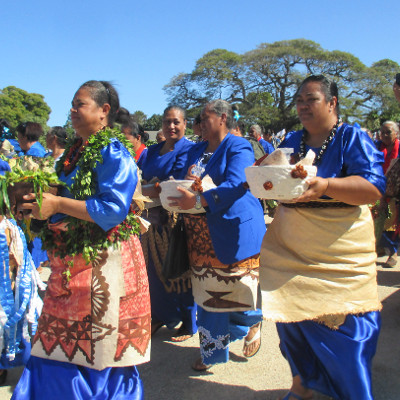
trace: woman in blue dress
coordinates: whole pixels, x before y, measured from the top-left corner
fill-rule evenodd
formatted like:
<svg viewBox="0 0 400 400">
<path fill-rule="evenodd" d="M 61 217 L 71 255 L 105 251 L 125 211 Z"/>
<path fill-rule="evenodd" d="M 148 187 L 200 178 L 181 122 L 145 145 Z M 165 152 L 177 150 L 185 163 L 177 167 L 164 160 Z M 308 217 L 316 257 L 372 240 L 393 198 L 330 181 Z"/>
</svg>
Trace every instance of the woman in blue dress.
<svg viewBox="0 0 400 400">
<path fill-rule="evenodd" d="M 191 367 L 198 371 L 206 370 L 216 363 L 226 363 L 229 359 L 229 342 L 245 338 L 243 353 L 247 358 L 255 355 L 261 345 L 260 336 L 262 313 L 260 307 L 259 287 L 258 283 L 259 257 L 262 239 L 266 229 L 262 208 L 259 202 L 244 186 L 246 180 L 244 169 L 254 163 L 254 155 L 251 145 L 244 139 L 228 133 L 233 126 L 233 112 L 230 104 L 222 100 L 216 100 L 206 105 L 201 114 L 201 125 L 203 142 L 197 144 L 190 150 L 182 178 L 187 173 L 189 179 L 203 178 L 209 175 L 216 187 L 208 190 L 199 190 L 196 194 L 181 188 L 182 197 L 170 197 L 171 205 L 178 206 L 185 210 L 204 207 L 206 213 L 198 214 L 185 214 L 185 225 L 187 235 L 193 293 L 198 307 L 198 324 L 200 339 L 200 357 Z"/>
<path fill-rule="evenodd" d="M 178 278 L 171 280 L 166 280 L 162 275 L 162 266 L 168 247 L 172 226 L 176 218 L 174 214 L 169 213 L 160 206 L 149 208 L 147 218 L 151 223 L 149 230 L 141 237 L 141 241 L 147 264 L 150 288 L 152 315 L 152 332 L 155 333 L 161 326 L 166 325 L 170 330 L 182 322 L 177 332 L 172 337 L 172 341 L 182 341 L 187 339 L 197 332 L 196 319 L 196 306 L 193 299 L 189 274 L 185 274 Z M 157 182 L 166 180 L 173 176 L 176 180 L 180 176 L 187 159 L 187 153 L 194 144 L 184 137 L 186 126 L 186 113 L 181 107 L 171 106 L 165 109 L 163 116 L 163 132 L 166 140 L 149 147 L 145 162 L 142 166 L 142 177 L 147 184 L 142 186 L 143 194 L 150 196 L 157 203 L 159 193 L 154 186 Z"/>
<path fill-rule="evenodd" d="M 52 270 L 29 361 L 13 394 L 13 400 L 56 399 L 143 399 L 143 388 L 135 365 L 148 361 L 150 357 L 150 301 L 145 263 L 136 228 L 136 219 L 131 210 L 131 202 L 137 182 L 137 169 L 126 140 L 120 132 L 111 128 L 119 106 L 118 94 L 108 81 L 88 81 L 79 88 L 72 101 L 71 120 L 77 135 L 67 147 L 56 168 L 59 177 L 66 185 L 58 197 L 45 192 L 40 209 L 37 203 L 24 203 L 22 207 L 32 210 L 34 218 L 51 219 L 48 228 L 41 234 L 49 251 Z M 24 198 L 34 201 L 34 193 Z"/>
<path fill-rule="evenodd" d="M 376 349 L 380 326 L 380 304 L 377 293 L 375 244 L 372 217 L 367 205 L 379 199 L 385 190 L 385 180 L 382 169 L 383 157 L 366 133 L 339 120 L 338 90 L 336 84 L 323 76 L 309 76 L 301 85 L 296 96 L 297 111 L 304 129 L 289 133 L 280 147 L 292 148 L 302 159 L 310 148 L 316 153 L 317 177 L 308 179 L 309 188 L 299 197 L 292 202 L 279 204 L 275 217 L 266 234 L 262 245 L 260 279 L 266 319 L 277 322 L 281 351 L 289 363 L 293 377 L 293 385 L 284 400 L 312 399 L 312 389 L 321 392 L 335 399 L 369 400 L 373 398 L 371 384 L 371 365 Z"/>
</svg>

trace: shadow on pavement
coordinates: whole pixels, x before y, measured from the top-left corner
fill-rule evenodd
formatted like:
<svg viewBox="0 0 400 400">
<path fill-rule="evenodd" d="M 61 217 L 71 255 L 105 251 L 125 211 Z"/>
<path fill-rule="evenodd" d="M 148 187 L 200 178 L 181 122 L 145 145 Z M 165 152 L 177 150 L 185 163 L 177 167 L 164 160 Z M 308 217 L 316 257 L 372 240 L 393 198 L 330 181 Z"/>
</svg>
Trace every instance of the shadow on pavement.
<svg viewBox="0 0 400 400">
<path fill-rule="evenodd" d="M 373 379 L 373 387 L 376 400 L 394 400 L 400 397 L 399 365 L 400 355 L 399 337 L 400 317 L 399 309 L 400 307 L 400 292 L 396 291 L 382 301 L 383 307 L 381 314 L 382 318 L 382 327 L 378 343 L 377 353 L 373 361 L 373 367 L 372 371 Z M 379 271 L 378 276 L 379 284 L 389 286 L 398 286 L 400 279 L 399 271 L 394 271 L 386 272 Z M 381 283 L 382 278 L 385 283 Z"/>
<path fill-rule="evenodd" d="M 385 270 L 378 270 L 377 273 L 377 278 L 378 284 L 379 286 L 396 287 L 400 287 L 400 271 L 387 268 L 383 269 Z"/>
</svg>

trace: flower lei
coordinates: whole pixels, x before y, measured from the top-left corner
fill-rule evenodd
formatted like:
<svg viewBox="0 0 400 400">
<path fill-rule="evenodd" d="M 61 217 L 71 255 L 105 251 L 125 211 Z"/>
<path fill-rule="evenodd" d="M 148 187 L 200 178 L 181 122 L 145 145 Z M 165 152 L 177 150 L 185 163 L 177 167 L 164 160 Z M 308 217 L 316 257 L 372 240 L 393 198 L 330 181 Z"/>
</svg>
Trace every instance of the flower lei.
<svg viewBox="0 0 400 400">
<path fill-rule="evenodd" d="M 81 156 L 82 152 L 88 144 L 87 140 L 83 146 L 82 145 L 83 141 L 82 138 L 77 138 L 74 143 L 70 148 L 66 156 L 64 162 L 60 165 L 63 165 L 63 170 L 65 174 L 66 175 L 70 174 L 74 169 L 77 163 Z"/>
<path fill-rule="evenodd" d="M 68 280 L 70 277 L 70 269 L 73 265 L 73 257 L 81 254 L 87 263 L 92 262 L 96 259 L 101 251 L 105 250 L 111 246 L 118 247 L 121 242 L 128 239 L 132 235 L 138 234 L 140 230 L 138 220 L 131 206 L 130 210 L 125 220 L 117 226 L 106 232 L 99 228 L 95 223 L 68 216 L 62 221 L 68 223 L 68 231 L 54 231 L 45 226 L 39 234 L 43 241 L 43 247 L 47 250 L 55 251 L 55 255 L 63 258 L 68 257 L 68 268 L 64 273 Z M 75 199 L 84 200 L 96 192 L 95 166 L 103 161 L 101 150 L 111 142 L 113 138 L 117 138 L 128 150 L 133 157 L 134 153 L 131 143 L 118 130 L 107 127 L 99 131 L 95 135 L 91 135 L 85 144 L 81 148 L 82 139 L 76 139 L 68 145 L 58 163 L 56 169 L 57 174 L 72 172 L 76 164 L 79 168 L 70 188 L 71 193 Z"/>
</svg>

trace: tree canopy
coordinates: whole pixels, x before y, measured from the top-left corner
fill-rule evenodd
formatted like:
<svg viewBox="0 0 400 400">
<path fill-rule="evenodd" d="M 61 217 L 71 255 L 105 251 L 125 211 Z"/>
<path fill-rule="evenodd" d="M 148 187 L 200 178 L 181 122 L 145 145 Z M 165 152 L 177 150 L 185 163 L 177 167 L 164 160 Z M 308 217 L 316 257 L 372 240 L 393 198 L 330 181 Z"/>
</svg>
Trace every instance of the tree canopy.
<svg viewBox="0 0 400 400">
<path fill-rule="evenodd" d="M 396 116 L 400 109 L 391 91 L 395 74 L 400 68 L 396 62 L 389 60 L 381 60 L 368 67 L 352 54 L 338 50 L 330 51 L 324 49 L 318 44 L 312 41 L 303 39 L 297 39 L 271 43 L 262 43 L 255 49 L 241 55 L 224 49 L 216 49 L 207 53 L 197 61 L 192 72 L 178 74 L 164 87 L 169 103 L 177 104 L 187 109 L 191 117 L 206 103 L 214 99 L 223 99 L 239 105 L 240 113 L 248 124 L 257 123 L 267 128 L 278 130 L 283 128 L 292 129 L 299 122 L 296 114 L 294 98 L 298 86 L 308 74 L 323 74 L 335 80 L 339 88 L 339 100 L 343 119 L 368 124 L 372 127 L 385 116 Z"/>
<path fill-rule="evenodd" d="M 47 126 L 47 122 L 51 113 L 51 109 L 44 100 L 44 95 L 34 93 L 30 93 L 14 86 L 8 86 L 1 90 L 0 91 L 0 117 L 6 119 L 12 128 L 15 128 L 20 122 L 39 122 L 45 129 Z"/>
<path fill-rule="evenodd" d="M 162 125 L 162 119 L 163 119 L 162 115 L 158 114 L 153 114 L 151 117 L 146 120 L 143 126 L 144 130 L 153 131 L 157 131 L 161 129 Z"/>
</svg>

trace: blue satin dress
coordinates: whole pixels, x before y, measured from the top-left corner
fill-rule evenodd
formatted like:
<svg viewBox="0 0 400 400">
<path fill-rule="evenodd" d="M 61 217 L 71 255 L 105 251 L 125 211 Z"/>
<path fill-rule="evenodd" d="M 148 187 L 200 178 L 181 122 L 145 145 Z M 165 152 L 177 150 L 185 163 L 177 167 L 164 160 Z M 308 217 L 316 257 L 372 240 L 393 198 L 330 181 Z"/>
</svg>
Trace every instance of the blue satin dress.
<svg viewBox="0 0 400 400">
<path fill-rule="evenodd" d="M 375 353 L 381 325 L 380 312 L 374 311 L 358 315 L 347 315 L 345 321 L 337 330 L 333 330 L 322 324 L 311 321 L 305 321 L 293 323 L 277 323 L 277 328 L 280 339 L 280 346 L 282 353 L 289 362 L 293 376 L 300 375 L 302 382 L 304 386 L 340 400 L 373 400 L 371 378 L 371 367 L 372 359 Z M 329 145 L 318 167 L 317 175 L 325 178 L 355 175 L 361 176 L 376 186 L 381 193 L 385 192 L 386 181 L 382 171 L 383 157 L 366 133 L 355 127 L 343 123 L 339 128 L 333 140 Z M 293 148 L 296 154 L 299 150 L 303 131 L 290 132 L 279 147 Z M 320 148 L 311 148 L 315 153 L 319 154 Z M 311 149 L 306 145 L 306 150 Z"/>
<path fill-rule="evenodd" d="M 180 291 L 167 290 L 157 271 L 150 250 L 148 254 L 147 266 L 150 290 L 152 317 L 154 321 L 162 322 L 171 330 L 181 322 L 188 332 L 194 335 L 197 331 L 196 318 L 197 308 L 193 298 L 191 288 L 186 288 L 180 287 Z M 149 182 L 152 178 L 156 177 L 161 181 L 166 180 L 172 175 L 175 179 L 179 179 L 187 159 L 187 154 L 189 150 L 194 144 L 183 137 L 174 145 L 174 150 L 163 155 L 159 154 L 165 142 L 158 143 L 149 147 L 144 163 L 142 165 L 142 178 Z M 160 233 L 163 227 L 160 221 L 151 221 Z"/>
<path fill-rule="evenodd" d="M 31 356 L 13 393 L 12 400 L 40 400 L 47 399 L 70 400 L 84 400 L 88 399 L 101 400 L 118 400 L 122 399 L 143 400 L 143 386 L 137 370 L 135 366 L 125 367 L 111 367 L 99 370 L 73 364 Z M 91 217 L 102 229 L 106 231 L 122 222 L 127 215 L 137 180 L 136 166 L 131 156 L 118 140 L 114 140 L 101 151 L 103 158 L 103 163 L 97 165 L 94 171 L 97 175 L 97 191 L 102 195 L 95 195 L 86 200 L 86 207 Z M 63 172 L 59 178 L 69 186 L 78 171 L 77 167 L 73 172 L 66 176 Z M 64 219 L 65 214 L 56 214 L 50 219 L 54 223 Z M 67 187 L 61 192 L 64 197 L 72 197 Z"/>
</svg>

